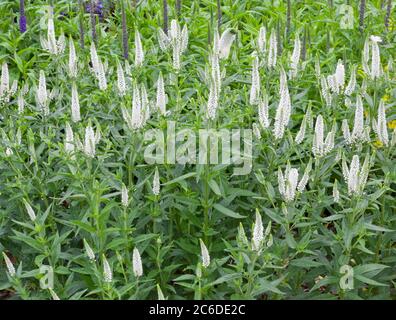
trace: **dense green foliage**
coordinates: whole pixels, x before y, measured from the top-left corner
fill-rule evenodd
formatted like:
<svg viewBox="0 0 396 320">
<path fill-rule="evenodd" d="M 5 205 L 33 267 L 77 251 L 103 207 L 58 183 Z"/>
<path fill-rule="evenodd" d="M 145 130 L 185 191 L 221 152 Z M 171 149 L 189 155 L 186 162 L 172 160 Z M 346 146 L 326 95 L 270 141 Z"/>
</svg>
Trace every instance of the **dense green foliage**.
<svg viewBox="0 0 396 320">
<path fill-rule="evenodd" d="M 344 1 L 308 0 L 291 2 L 290 20 L 287 14 L 287 1 L 223 0 L 220 34 L 229 27 L 236 36 L 227 59 L 221 59 L 222 85 L 216 119 L 207 121 L 205 114 L 210 88 L 207 75 L 210 70 L 210 56 L 217 20 L 217 0 L 184 0 L 178 17 L 173 0 L 169 0 L 169 29 L 173 18 L 188 29 L 188 47 L 181 56 L 181 69 L 174 71 L 171 51 L 163 53 L 158 44 L 158 29 L 163 26 L 163 1 L 124 1 L 129 44 L 129 64 L 123 58 L 121 5 L 119 1 L 103 1 L 103 18 L 96 17 L 97 52 L 106 69 L 107 89 L 101 91 L 91 68 L 90 48 L 92 40 L 89 12 L 82 13 L 77 1 L 53 1 L 56 38 L 65 33 L 66 47 L 63 53 L 55 55 L 42 48 L 40 37 L 47 39 L 48 2 L 43 0 L 25 1 L 27 31 L 21 35 L 19 28 L 19 2 L 12 0 L 0 0 L 0 64 L 7 63 L 10 81 L 18 80 L 18 89 L 9 99 L 0 101 L 0 251 L 7 255 L 17 270 L 14 276 L 0 257 L 0 295 L 16 299 L 152 299 L 163 296 L 168 299 L 389 299 L 396 298 L 396 205 L 395 134 L 391 132 L 396 126 L 396 69 L 393 65 L 396 51 L 395 4 L 393 0 L 388 31 L 384 25 L 387 1 L 367 1 L 363 28 L 359 31 L 359 5 L 352 4 L 354 24 L 352 29 L 341 28 L 339 7 Z M 234 176 L 233 165 L 147 164 L 144 158 L 143 134 L 152 127 L 166 131 L 169 119 L 175 121 L 177 128 L 252 128 L 252 123 L 259 123 L 257 105 L 250 105 L 251 73 L 259 30 L 264 25 L 267 31 L 267 42 L 272 29 L 277 33 L 280 51 L 275 69 L 260 63 L 261 91 L 268 93 L 270 128 L 261 128 L 261 138 L 253 137 L 253 170 L 247 175 Z M 121 107 L 132 108 L 133 82 L 146 85 L 149 100 L 155 103 L 159 73 L 164 77 L 168 114 L 153 112 L 143 128 L 133 131 L 124 120 Z M 385 106 L 389 142 L 386 146 L 372 129 L 368 141 L 347 144 L 340 126 L 345 118 L 353 128 L 357 96 L 362 96 L 365 126 L 377 119 L 381 99 Z M 279 99 L 280 69 L 290 70 L 290 59 L 297 34 L 301 40 L 302 51 L 297 77 L 287 79 L 292 107 L 290 120 L 281 139 L 274 139 L 273 126 Z M 356 65 L 357 85 L 352 95 L 334 95 L 330 106 L 325 103 L 314 62 L 320 64 L 322 75 L 334 74 L 339 59 L 345 64 L 346 83 Z M 297 167 L 301 176 L 311 160 L 312 168 L 306 188 L 287 203 L 278 190 L 278 168 Z M 367 182 L 362 193 L 350 193 L 343 175 L 342 162 L 350 166 L 354 154 L 370 162 Z M 76 147 L 72 154 L 65 149 L 66 122 L 84 145 L 85 128 L 90 124 L 100 135 L 95 156 L 90 157 Z M 383 38 L 379 44 L 382 75 L 373 81 L 362 66 L 362 54 L 365 42 L 372 34 Z M 326 135 L 336 122 L 335 147 L 327 154 L 315 158 L 312 152 L 315 122 L 319 114 L 323 116 Z M 44 115 L 37 102 L 40 69 L 45 73 L 47 89 L 52 92 L 48 115 Z M 253 250 L 251 240 L 254 227 L 258 225 L 256 208 L 266 229 L 271 222 L 259 251 Z M 78 59 L 78 77 L 73 81 L 68 73 L 69 38 L 73 39 Z M 51 266 L 54 271 L 54 290 L 40 289 L 41 265 Z M 77 85 L 82 119 L 72 123 L 71 114 L 72 82 Z M 127 71 L 127 94 L 121 98 L 117 88 L 117 62 Z M 143 66 L 135 67 L 135 30 L 140 32 L 144 53 Z M 340 288 L 344 264 L 353 267 L 353 289 Z M 311 121 L 301 144 L 294 140 L 307 110 L 311 110 Z M 136 276 L 133 264 L 133 248 L 139 249 L 144 275 Z M 202 266 L 200 238 L 210 254 L 210 266 Z M 153 194 L 153 180 L 157 167 L 161 183 L 159 195 Z M 129 199 L 127 206 L 121 203 L 122 184 L 128 189 Z M 81 48 L 79 26 L 82 18 L 85 33 L 85 47 Z M 18 102 L 25 86 L 24 109 L 19 113 Z M 94 252 L 95 260 L 88 259 L 84 239 Z M 105 280 L 106 260 L 112 272 L 111 282 Z M 334 201 L 333 187 L 337 180 L 340 201 Z M 35 219 L 28 212 L 29 204 L 34 211 Z"/>
</svg>

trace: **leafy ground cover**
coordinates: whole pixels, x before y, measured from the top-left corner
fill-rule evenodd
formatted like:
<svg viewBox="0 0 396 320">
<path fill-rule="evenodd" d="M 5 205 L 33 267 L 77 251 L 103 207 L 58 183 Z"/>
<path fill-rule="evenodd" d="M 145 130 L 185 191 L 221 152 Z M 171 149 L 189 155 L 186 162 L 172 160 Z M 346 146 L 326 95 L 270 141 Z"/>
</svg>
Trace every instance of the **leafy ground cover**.
<svg viewBox="0 0 396 320">
<path fill-rule="evenodd" d="M 0 252 L 0 296 L 13 299 L 394 299 L 396 295 L 396 181 L 395 158 L 396 130 L 395 1 L 284 1 L 232 0 L 125 1 L 0 1 L 0 109 Z M 242 164 L 171 163 L 169 154 L 163 164 L 147 161 L 147 133 L 156 128 L 167 137 L 173 123 L 178 131 L 252 129 L 252 139 L 241 144 L 252 153 L 243 159 L 252 166 L 245 174 L 236 175 L 234 169 Z M 165 140 L 166 151 L 171 148 L 172 140 Z"/>
</svg>

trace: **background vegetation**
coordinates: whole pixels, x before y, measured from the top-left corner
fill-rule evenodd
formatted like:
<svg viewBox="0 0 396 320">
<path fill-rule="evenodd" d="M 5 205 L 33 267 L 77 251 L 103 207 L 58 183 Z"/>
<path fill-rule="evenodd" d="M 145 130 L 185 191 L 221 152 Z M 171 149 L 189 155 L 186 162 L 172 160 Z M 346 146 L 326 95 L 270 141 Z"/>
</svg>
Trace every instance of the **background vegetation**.
<svg viewBox="0 0 396 320">
<path fill-rule="evenodd" d="M 120 1 L 100 1 L 103 7 L 94 12 L 97 52 L 107 67 L 107 90 L 100 90 L 91 72 L 90 47 L 93 40 L 89 8 L 83 10 L 77 1 L 53 1 L 56 36 L 64 33 L 67 41 L 64 53 L 55 56 L 42 48 L 39 37 L 47 37 L 48 1 L 25 1 L 26 32 L 20 32 L 20 2 L 1 0 L 0 5 L 0 64 L 7 63 L 11 81 L 18 80 L 18 92 L 7 101 L 1 101 L 0 184 L 0 248 L 17 269 L 14 277 L 2 259 L 0 263 L 0 296 L 13 299 L 144 299 L 286 299 L 391 299 L 396 297 L 396 189 L 395 146 L 384 146 L 372 130 L 369 142 L 347 145 L 340 130 L 336 133 L 334 150 L 316 161 L 311 151 L 314 129 L 308 126 L 304 141 L 298 145 L 294 141 L 305 113 L 311 108 L 314 119 L 322 115 L 328 131 L 335 121 L 340 129 L 344 118 L 353 123 L 356 93 L 352 96 L 353 106 L 347 106 L 342 94 L 329 107 L 324 103 L 315 71 L 315 61 L 319 61 L 323 75 L 333 74 L 339 59 L 343 61 L 348 79 L 353 64 L 357 67 L 358 91 L 362 96 L 366 120 L 376 119 L 380 99 L 385 102 L 389 136 L 396 126 L 394 56 L 396 51 L 395 2 L 391 1 L 388 29 L 385 25 L 388 1 L 366 1 L 363 24 L 359 27 L 360 5 L 353 1 L 354 25 L 352 29 L 340 29 L 340 5 L 348 2 L 319 0 L 291 1 L 288 12 L 288 1 L 182 0 L 179 13 L 176 1 L 168 1 L 169 26 L 173 18 L 189 28 L 189 40 L 179 72 L 173 69 L 171 53 L 163 53 L 158 44 L 158 29 L 164 26 L 163 0 L 124 1 L 128 42 L 129 78 L 146 86 L 150 100 L 155 101 L 158 73 L 164 74 L 168 115 L 152 114 L 144 129 L 131 131 L 123 120 L 121 106 L 131 106 L 132 86 L 128 85 L 127 96 L 120 97 L 117 90 L 117 60 L 126 68 L 122 40 L 122 7 Z M 252 173 L 244 176 L 232 176 L 233 166 L 159 165 L 160 195 L 152 193 L 155 167 L 143 161 L 143 131 L 152 128 L 166 129 L 166 120 L 176 120 L 178 129 L 206 127 L 205 112 L 209 91 L 205 74 L 210 67 L 209 54 L 217 24 L 222 32 L 230 27 L 236 36 L 228 58 L 220 62 L 224 77 L 217 117 L 210 125 L 214 128 L 251 128 L 253 122 L 258 122 L 257 106 L 249 103 L 253 51 L 257 50 L 257 37 L 261 26 L 277 31 L 279 55 L 276 68 L 260 67 L 261 85 L 269 97 L 269 117 L 273 123 L 279 99 L 279 73 L 281 66 L 288 71 L 295 37 L 299 34 L 302 44 L 301 68 L 296 78 L 288 80 L 292 106 L 291 118 L 283 138 L 275 141 L 271 129 L 261 129 L 261 139 L 254 138 Z M 302 173 L 311 159 L 313 167 L 306 190 L 297 194 L 294 201 L 286 203 L 278 191 L 277 169 L 289 163 Z M 350 196 L 342 172 L 341 157 L 349 164 L 355 154 L 362 161 L 367 154 L 371 157 L 370 171 L 363 195 Z M 102 134 L 93 159 L 83 153 L 67 154 L 64 143 L 66 121 L 71 124 L 74 134 L 82 140 L 88 123 Z M 384 76 L 373 82 L 363 69 L 362 54 L 365 41 L 371 35 L 381 36 L 380 51 Z M 77 81 L 82 120 L 73 124 L 70 111 L 72 84 L 68 72 L 69 36 L 74 40 L 79 63 Z M 271 229 L 260 252 L 252 250 L 250 241 L 257 209 L 266 228 L 271 221 Z M 40 70 L 45 72 L 48 90 L 53 92 L 49 115 L 44 117 L 36 102 Z M 40 289 L 41 265 L 53 266 L 55 281 L 53 291 Z M 342 265 L 350 265 L 354 271 L 354 289 L 342 290 L 339 284 Z M 145 56 L 143 66 L 134 68 L 134 33 L 140 31 Z M 135 247 L 139 250 L 143 267 L 143 276 L 135 276 L 132 255 Z M 211 260 L 208 267 L 202 267 L 199 238 L 206 244 Z M 18 112 L 18 95 L 27 84 L 24 112 Z M 129 201 L 127 207 L 121 204 L 122 184 L 128 189 Z M 337 179 L 340 201 L 334 202 L 333 185 Z M 94 252 L 95 261 L 87 255 L 84 239 Z M 108 266 L 112 272 L 112 281 L 105 281 L 104 272 Z M 37 218 L 29 219 L 26 203 L 30 204 Z M 81 44 L 80 20 L 84 30 L 84 40 Z"/>
</svg>

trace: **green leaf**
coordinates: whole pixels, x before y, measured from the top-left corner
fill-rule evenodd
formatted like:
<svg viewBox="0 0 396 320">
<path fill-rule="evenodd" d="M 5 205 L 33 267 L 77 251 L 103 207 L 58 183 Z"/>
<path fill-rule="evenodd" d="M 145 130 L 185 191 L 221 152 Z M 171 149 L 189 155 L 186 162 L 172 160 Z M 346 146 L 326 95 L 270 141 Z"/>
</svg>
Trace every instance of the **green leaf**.
<svg viewBox="0 0 396 320">
<path fill-rule="evenodd" d="M 211 189 L 216 195 L 221 196 L 221 191 L 216 181 L 212 179 L 209 181 L 209 185 Z"/>
<path fill-rule="evenodd" d="M 381 283 L 366 277 L 360 274 L 361 275 L 354 275 L 354 278 L 362 282 L 370 285 L 377 286 L 388 287 L 388 285 L 386 284 Z"/>
<path fill-rule="evenodd" d="M 229 209 L 218 203 L 216 205 L 215 203 L 213 207 L 219 211 L 220 212 L 227 216 L 234 218 L 241 219 L 246 217 L 247 216 L 243 216 Z"/>
<path fill-rule="evenodd" d="M 304 258 L 306 257 L 292 260 L 290 264 L 294 266 L 305 268 L 307 268 L 323 266 L 323 264 L 319 262 L 313 260 L 309 258 Z"/>
</svg>

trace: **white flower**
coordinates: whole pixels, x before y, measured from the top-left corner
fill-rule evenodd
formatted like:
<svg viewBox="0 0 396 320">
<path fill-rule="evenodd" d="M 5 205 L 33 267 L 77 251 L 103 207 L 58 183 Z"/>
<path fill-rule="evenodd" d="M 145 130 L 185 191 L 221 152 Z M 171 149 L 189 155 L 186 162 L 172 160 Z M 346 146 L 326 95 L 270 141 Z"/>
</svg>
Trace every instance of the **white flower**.
<svg viewBox="0 0 396 320">
<path fill-rule="evenodd" d="M 133 270 L 135 277 L 139 277 L 143 275 L 143 268 L 140 254 L 137 248 L 134 248 L 133 253 Z"/>
<path fill-rule="evenodd" d="M 307 114 L 305 114 L 301 124 L 300 127 L 300 128 L 295 138 L 295 142 L 298 144 L 299 144 L 304 140 L 306 129 L 307 118 Z"/>
<path fill-rule="evenodd" d="M 95 156 L 96 150 L 95 150 L 97 142 L 99 141 L 100 137 L 98 130 L 96 134 L 95 133 L 90 123 L 86 128 L 85 133 L 84 148 L 84 152 L 87 156 L 92 158 Z"/>
<path fill-rule="evenodd" d="M 160 193 L 160 181 L 158 169 L 156 166 L 153 181 L 153 185 L 152 190 L 154 195 L 159 195 Z"/>
<path fill-rule="evenodd" d="M 81 120 L 80 111 L 80 107 L 79 100 L 76 83 L 74 82 L 73 81 L 72 88 L 71 106 L 72 120 L 73 122 L 77 122 Z"/>
<path fill-rule="evenodd" d="M 25 104 L 25 102 L 23 94 L 20 92 L 18 95 L 17 101 L 18 107 L 18 114 L 22 114 L 24 110 Z"/>
<path fill-rule="evenodd" d="M 117 59 L 117 84 L 118 92 L 121 97 L 125 96 L 126 92 L 126 84 L 124 72 L 123 68 L 120 62 Z"/>
<path fill-rule="evenodd" d="M 347 182 L 348 188 L 348 194 L 353 194 L 358 192 L 359 184 L 359 172 L 360 168 L 359 157 L 356 155 L 354 155 L 350 166 L 349 171 Z"/>
<path fill-rule="evenodd" d="M 52 54 L 57 55 L 61 54 L 64 51 L 66 43 L 64 34 L 61 34 L 57 41 L 56 39 L 52 8 L 50 8 L 49 12 L 47 28 L 47 39 L 40 38 L 40 41 L 43 48 L 44 49 L 48 51 Z"/>
<path fill-rule="evenodd" d="M 381 37 L 372 35 L 371 34 L 370 39 L 373 43 L 374 42 L 382 42 L 382 41 Z"/>
<path fill-rule="evenodd" d="M 210 265 L 210 256 L 207 248 L 202 240 L 201 239 L 199 240 L 200 242 L 201 251 L 202 265 L 205 269 L 206 268 Z"/>
<path fill-rule="evenodd" d="M 134 129 L 142 128 L 143 124 L 142 105 L 141 101 L 140 92 L 136 83 L 134 83 L 133 90 L 132 106 L 131 127 Z"/>
<path fill-rule="evenodd" d="M 369 173 L 370 167 L 370 158 L 368 154 L 367 154 L 363 163 L 359 176 L 359 194 L 363 194 L 363 190 L 366 184 Z"/>
<path fill-rule="evenodd" d="M 276 66 L 277 58 L 277 39 L 276 35 L 275 30 L 272 30 L 271 33 L 269 41 L 268 60 L 268 67 L 271 68 L 275 67 Z"/>
<path fill-rule="evenodd" d="M 157 84 L 156 104 L 156 108 L 159 110 L 162 115 L 165 115 L 166 113 L 166 103 L 167 97 L 165 91 L 164 82 L 162 74 L 162 72 L 160 72 L 158 77 Z"/>
<path fill-rule="evenodd" d="M 13 153 L 12 149 L 9 147 L 7 147 L 5 153 L 6 156 L 8 157 L 12 155 Z"/>
<path fill-rule="evenodd" d="M 106 90 L 107 88 L 107 83 L 104 66 L 97 54 L 96 48 L 94 43 L 92 43 L 90 48 L 90 52 L 92 67 L 93 72 L 99 83 L 99 86 L 100 90 Z"/>
<path fill-rule="evenodd" d="M 297 35 L 294 42 L 294 47 L 293 52 L 290 59 L 290 69 L 291 67 L 290 74 L 291 78 L 293 78 L 297 76 L 298 68 L 298 64 L 300 59 L 301 51 L 301 44 L 298 35 Z"/>
<path fill-rule="evenodd" d="M 121 197 L 121 202 L 124 207 L 127 207 L 128 206 L 129 198 L 128 194 L 128 190 L 125 185 L 126 184 L 122 184 Z"/>
<path fill-rule="evenodd" d="M 5 96 L 9 93 L 9 75 L 8 66 L 6 62 L 5 61 L 2 65 L 2 69 L 0 85 L 0 98 L 4 97 Z"/>
<path fill-rule="evenodd" d="M 385 107 L 384 101 L 381 99 L 379 104 L 378 111 L 378 115 L 377 122 L 373 122 L 373 128 L 375 132 L 377 135 L 379 141 L 380 141 L 386 146 L 388 145 L 389 141 L 386 118 Z"/>
<path fill-rule="evenodd" d="M 99 57 L 98 57 L 96 49 L 95 44 L 96 43 L 92 42 L 90 48 L 90 54 L 92 67 L 93 71 L 95 74 L 96 75 L 98 74 L 99 64 Z"/>
<path fill-rule="evenodd" d="M 99 89 L 104 91 L 105 90 L 107 89 L 107 83 L 104 66 L 101 60 L 99 60 L 98 63 L 98 69 L 97 78 L 99 82 Z"/>
<path fill-rule="evenodd" d="M 338 61 L 335 73 L 335 83 L 337 87 L 337 93 L 344 87 L 345 79 L 345 68 L 342 62 L 342 60 L 338 60 Z"/>
<path fill-rule="evenodd" d="M 338 188 L 338 183 L 336 179 L 333 185 L 333 199 L 335 203 L 338 203 L 340 199 L 340 196 Z"/>
<path fill-rule="evenodd" d="M 63 53 L 66 47 L 66 39 L 64 34 L 63 33 L 59 36 L 57 44 L 58 55 L 59 54 Z"/>
<path fill-rule="evenodd" d="M 169 32 L 170 38 L 173 40 L 175 40 L 180 37 L 180 28 L 179 24 L 177 20 L 173 19 L 171 22 L 171 24 Z"/>
<path fill-rule="evenodd" d="M 286 177 L 285 185 L 286 185 L 285 189 L 285 193 L 284 195 L 285 201 L 293 201 L 295 197 L 296 190 L 298 182 L 298 170 L 294 168 L 292 168 L 287 172 Z"/>
<path fill-rule="evenodd" d="M 231 29 L 226 29 L 222 34 L 219 41 L 219 55 L 220 59 L 227 59 L 229 55 L 231 46 L 234 40 L 235 40 L 235 36 L 231 31 Z"/>
<path fill-rule="evenodd" d="M 282 196 L 286 202 L 289 202 L 294 200 L 296 194 L 296 190 L 298 183 L 298 170 L 294 168 L 290 168 L 289 164 L 285 171 L 285 172 L 284 176 L 280 168 L 278 170 L 278 177 L 279 191 Z M 304 183 L 304 180 L 301 185 L 301 187 Z"/>
<path fill-rule="evenodd" d="M 372 51 L 371 62 L 371 71 L 370 75 L 373 80 L 380 77 L 381 76 L 381 72 L 380 53 L 378 43 L 382 41 L 380 37 L 376 36 L 370 36 L 371 46 Z"/>
<path fill-rule="evenodd" d="M 94 261 L 95 259 L 95 254 L 91 247 L 90 247 L 88 243 L 84 238 L 83 240 L 84 246 L 86 253 L 86 254 L 91 261 Z"/>
<path fill-rule="evenodd" d="M 104 254 L 103 257 L 103 281 L 106 283 L 111 283 L 113 279 L 113 276 L 112 271 L 110 265 L 107 260 Z"/>
<path fill-rule="evenodd" d="M 297 189 L 299 192 L 303 192 L 305 189 L 309 179 L 309 174 L 312 168 L 312 160 L 310 159 L 305 170 L 303 175 L 299 183 L 298 184 Z"/>
<path fill-rule="evenodd" d="M 170 45 L 170 40 L 163 30 L 161 29 L 163 28 L 159 28 L 158 31 L 158 42 L 160 47 L 162 51 L 167 51 Z"/>
<path fill-rule="evenodd" d="M 356 66 L 353 66 L 351 70 L 351 76 L 347 86 L 345 89 L 344 93 L 349 96 L 353 93 L 356 87 Z"/>
<path fill-rule="evenodd" d="M 47 34 L 47 43 L 48 47 L 47 48 L 51 53 L 56 54 L 57 54 L 57 47 L 55 33 L 54 22 L 52 17 L 52 12 L 49 14 L 51 15 L 48 19 Z"/>
<path fill-rule="evenodd" d="M 351 136 L 351 141 L 355 142 L 360 140 L 364 140 L 364 126 L 363 107 L 363 103 L 361 97 L 358 95 L 357 97 L 354 121 L 354 125 Z"/>
<path fill-rule="evenodd" d="M 145 124 L 145 123 L 149 116 L 149 104 L 146 91 L 143 85 L 140 91 L 138 86 L 135 82 L 133 85 L 132 109 L 132 114 L 129 113 L 124 106 L 121 107 L 122 115 L 128 126 L 132 130 L 136 130 L 142 128 Z"/>
<path fill-rule="evenodd" d="M 69 63 L 68 61 L 69 73 L 70 77 L 75 78 L 77 77 L 78 70 L 77 65 L 77 58 L 75 49 L 74 42 L 70 36 L 69 43 Z"/>
<path fill-rule="evenodd" d="M 16 275 L 16 271 L 15 268 L 12 263 L 8 256 L 3 252 L 3 257 L 6 264 L 7 269 L 10 276 L 13 277 Z"/>
<path fill-rule="evenodd" d="M 43 70 L 40 70 L 39 83 L 39 85 L 37 91 L 37 101 L 41 110 L 42 110 L 45 116 L 49 115 L 48 101 L 49 99 L 46 87 L 46 78 Z"/>
<path fill-rule="evenodd" d="M 173 50 L 172 53 L 173 62 L 173 66 L 175 70 L 179 70 L 181 66 L 181 54 L 187 49 L 188 43 L 188 32 L 187 26 L 186 24 L 180 32 L 180 27 L 178 22 L 176 20 L 172 20 L 169 32 L 169 37 L 161 30 L 158 35 L 159 43 L 162 50 L 165 51 L 171 46 Z"/>
<path fill-rule="evenodd" d="M 27 211 L 28 215 L 32 222 L 34 222 L 36 220 L 36 216 L 34 211 L 30 204 L 24 199 L 24 204 Z"/>
<path fill-rule="evenodd" d="M 264 230 L 261 216 L 257 208 L 256 211 L 256 217 L 255 222 L 253 226 L 252 239 L 252 250 L 256 251 L 260 251 L 264 237 Z"/>
<path fill-rule="evenodd" d="M 16 92 L 18 88 L 18 81 L 16 80 L 15 79 L 12 83 L 11 87 L 9 91 L 10 96 L 13 96 Z"/>
<path fill-rule="evenodd" d="M 207 111 L 207 118 L 212 120 L 215 119 L 218 106 L 218 92 L 216 84 L 214 80 L 211 81 L 211 82 L 206 111 Z"/>
<path fill-rule="evenodd" d="M 217 54 L 212 54 L 210 59 L 211 63 L 211 73 L 212 81 L 213 79 L 217 91 L 219 96 L 221 89 L 221 74 L 220 70 L 219 59 Z"/>
<path fill-rule="evenodd" d="M 368 65 L 369 57 L 370 45 L 369 38 L 366 38 L 363 49 L 362 58 L 362 65 L 363 69 L 366 74 L 370 74 L 370 71 Z"/>
<path fill-rule="evenodd" d="M 255 51 L 252 55 L 254 59 L 253 60 L 252 70 L 251 77 L 251 82 L 250 99 L 249 101 L 251 105 L 255 105 L 259 102 L 260 90 L 260 84 L 259 65 L 259 60 L 256 52 Z"/>
<path fill-rule="evenodd" d="M 263 96 L 262 100 L 259 101 L 258 107 L 258 111 L 259 121 L 262 127 L 264 128 L 268 128 L 270 124 L 268 116 L 268 96 L 267 94 L 263 94 Z"/>
<path fill-rule="evenodd" d="M 320 157 L 324 155 L 324 129 L 323 118 L 320 114 L 317 118 L 316 122 L 314 135 L 313 140 L 312 151 L 315 156 L 316 157 Z"/>
<path fill-rule="evenodd" d="M 143 48 L 141 40 L 140 34 L 136 29 L 135 34 L 135 67 L 140 67 L 143 63 L 144 59 L 144 55 Z"/>
<path fill-rule="evenodd" d="M 342 128 L 343 136 L 347 144 L 351 144 L 352 142 L 351 134 L 350 131 L 349 127 L 348 122 L 345 118 L 342 122 Z"/>
<path fill-rule="evenodd" d="M 285 72 L 282 67 L 280 75 L 280 90 L 279 94 L 280 96 L 280 100 L 277 109 L 275 118 L 274 131 L 274 135 L 276 139 L 280 139 L 283 137 L 285 128 L 288 124 L 290 118 L 291 112 L 291 104 L 287 81 Z"/>
<path fill-rule="evenodd" d="M 330 92 L 328 81 L 327 81 L 325 76 L 322 75 L 320 78 L 321 88 L 321 92 L 322 96 L 326 103 L 326 106 L 331 106 L 332 98 L 332 96 Z M 331 78 L 328 79 L 332 79 L 332 76 Z"/>
<path fill-rule="evenodd" d="M 285 128 L 283 125 L 284 111 L 284 109 L 278 106 L 275 118 L 274 129 L 274 133 L 275 139 L 280 139 L 282 138 L 284 134 Z"/>
<path fill-rule="evenodd" d="M 65 141 L 64 143 L 65 147 L 65 151 L 68 153 L 72 153 L 74 150 L 74 135 L 72 129 L 67 121 L 65 131 Z"/>
<path fill-rule="evenodd" d="M 327 135 L 324 144 L 324 154 L 327 154 L 333 150 L 334 146 L 334 141 L 337 128 L 337 126 L 336 122 L 334 122 L 331 130 Z"/>
<path fill-rule="evenodd" d="M 258 45 L 258 49 L 261 54 L 264 54 L 266 50 L 266 28 L 263 26 L 261 26 L 259 31 L 257 43 Z"/>
</svg>

